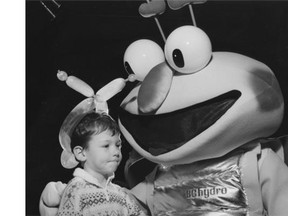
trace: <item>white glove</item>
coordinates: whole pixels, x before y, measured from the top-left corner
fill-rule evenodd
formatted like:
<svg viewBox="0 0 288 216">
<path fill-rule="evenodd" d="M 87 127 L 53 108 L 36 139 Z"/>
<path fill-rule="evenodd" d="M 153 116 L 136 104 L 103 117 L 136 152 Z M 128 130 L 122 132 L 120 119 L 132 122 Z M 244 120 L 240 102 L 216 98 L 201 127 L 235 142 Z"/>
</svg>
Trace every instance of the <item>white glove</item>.
<svg viewBox="0 0 288 216">
<path fill-rule="evenodd" d="M 61 183 L 63 182 L 57 181 L 59 182 L 49 182 L 45 187 L 42 193 L 40 198 L 39 207 L 40 215 L 43 216 L 56 216 L 58 210 L 62 195 L 67 184 Z"/>
</svg>

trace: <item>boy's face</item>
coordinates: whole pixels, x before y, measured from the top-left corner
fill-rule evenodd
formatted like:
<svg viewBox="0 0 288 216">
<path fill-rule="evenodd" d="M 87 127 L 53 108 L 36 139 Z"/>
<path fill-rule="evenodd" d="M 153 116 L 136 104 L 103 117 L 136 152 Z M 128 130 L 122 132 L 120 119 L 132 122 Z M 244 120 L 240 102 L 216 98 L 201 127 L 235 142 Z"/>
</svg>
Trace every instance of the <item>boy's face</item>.
<svg viewBox="0 0 288 216">
<path fill-rule="evenodd" d="M 121 143 L 120 134 L 115 134 L 113 137 L 110 131 L 107 130 L 97 135 L 93 135 L 88 143 L 88 148 L 84 150 L 86 153 L 86 161 L 84 167 L 97 174 L 103 175 L 106 179 L 107 178 L 112 175 L 116 170 L 121 161 L 122 157 L 121 150 Z"/>
</svg>

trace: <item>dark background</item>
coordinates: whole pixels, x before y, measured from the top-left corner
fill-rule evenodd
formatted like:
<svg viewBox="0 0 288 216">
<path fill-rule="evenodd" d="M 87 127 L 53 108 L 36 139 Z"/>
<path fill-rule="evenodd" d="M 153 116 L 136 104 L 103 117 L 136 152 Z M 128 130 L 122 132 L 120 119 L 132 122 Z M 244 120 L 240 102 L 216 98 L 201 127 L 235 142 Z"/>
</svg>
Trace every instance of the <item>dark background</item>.
<svg viewBox="0 0 288 216">
<path fill-rule="evenodd" d="M 58 69 L 66 71 L 68 74 L 77 76 L 89 84 L 96 91 L 113 79 L 120 77 L 127 78 L 123 65 L 123 55 L 128 45 L 136 40 L 144 38 L 155 40 L 163 49 L 164 43 L 153 18 L 143 18 L 138 12 L 138 6 L 147 1 L 56 1 L 61 4 L 59 10 L 51 4 L 51 0 L 44 1 L 57 17 L 52 17 L 39 1 L 26 1 L 26 215 L 39 215 L 38 204 L 40 195 L 47 182 L 60 180 L 66 182 L 72 177 L 72 170 L 67 170 L 61 167 L 60 160 L 61 148 L 58 141 L 58 131 L 66 115 L 85 97 L 68 87 L 57 79 L 56 75 Z M 287 1 L 209 1 L 205 4 L 193 6 L 198 28 L 202 28 L 210 37 L 214 51 L 230 51 L 240 53 L 264 62 L 274 71 L 281 85 L 285 100 L 288 100 L 288 5 Z M 173 30 L 181 25 L 192 24 L 188 6 L 173 12 L 167 5 L 165 13 L 158 17 L 166 37 Z M 123 91 L 108 102 L 111 115 L 116 119 L 120 102 L 133 86 L 135 84 L 129 84 Z M 128 143 L 124 143 L 123 152 L 123 161 L 116 175 L 116 180 L 124 183 L 123 168 L 126 159 L 131 148 Z M 286 112 L 283 123 L 274 136 L 287 134 L 288 118 Z"/>
</svg>

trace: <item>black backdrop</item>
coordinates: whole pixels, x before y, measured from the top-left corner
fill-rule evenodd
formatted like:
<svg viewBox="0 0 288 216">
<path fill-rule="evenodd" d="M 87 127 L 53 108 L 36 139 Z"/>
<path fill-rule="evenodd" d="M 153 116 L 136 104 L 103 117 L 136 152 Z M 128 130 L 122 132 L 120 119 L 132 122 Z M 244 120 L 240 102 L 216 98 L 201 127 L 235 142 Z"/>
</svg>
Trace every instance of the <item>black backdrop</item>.
<svg viewBox="0 0 288 216">
<path fill-rule="evenodd" d="M 52 17 L 38 0 L 26 1 L 26 211 L 27 215 L 38 215 L 38 204 L 40 195 L 46 184 L 50 181 L 61 181 L 66 182 L 71 178 L 72 170 L 66 170 L 61 167 L 59 159 L 62 151 L 58 141 L 58 132 L 63 120 L 73 107 L 85 97 L 67 87 L 65 83 L 58 81 L 56 74 L 58 69 L 63 70 L 80 78 L 88 83 L 96 91 L 114 78 L 127 76 L 123 66 L 123 55 L 126 48 L 129 44 L 138 39 L 145 38 L 153 40 L 163 47 L 164 43 L 153 18 L 143 18 L 138 12 L 138 8 L 145 0 L 131 1 L 56 1 L 61 4 L 59 9 L 51 8 L 56 17 Z M 204 4 L 195 6 L 194 11 L 198 27 L 202 28 L 210 37 L 214 51 L 231 51 L 246 55 L 266 63 L 275 73 L 279 80 L 286 102 L 288 98 L 287 78 L 288 68 L 288 1 L 209 1 Z M 158 18 L 166 36 L 177 27 L 192 23 L 188 7 L 173 11 L 167 7 L 165 13 Z M 118 105 L 134 84 L 129 84 L 123 91 L 109 101 L 110 113 L 113 117 L 117 118 Z M 285 112 L 283 124 L 274 136 L 287 134 L 288 117 Z M 116 180 L 124 183 L 123 169 L 124 163 L 124 161 L 117 172 Z M 128 144 L 124 143 L 123 156 L 125 161 L 131 148 Z M 51 0 L 45 0 L 46 5 L 51 6 Z"/>
</svg>

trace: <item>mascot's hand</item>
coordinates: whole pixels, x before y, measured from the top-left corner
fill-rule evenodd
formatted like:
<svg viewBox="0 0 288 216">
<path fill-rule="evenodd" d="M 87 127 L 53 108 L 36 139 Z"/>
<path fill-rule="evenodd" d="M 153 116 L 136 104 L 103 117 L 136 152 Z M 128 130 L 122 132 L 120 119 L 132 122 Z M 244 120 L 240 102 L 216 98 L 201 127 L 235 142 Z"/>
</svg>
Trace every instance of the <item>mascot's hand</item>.
<svg viewBox="0 0 288 216">
<path fill-rule="evenodd" d="M 49 182 L 44 189 L 41 195 L 40 200 L 39 207 L 40 215 L 43 216 L 56 216 L 63 192 L 67 184 L 61 183 L 63 182 L 57 181 L 59 182 Z"/>
</svg>

